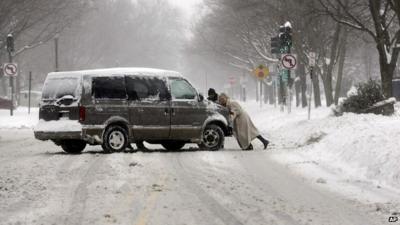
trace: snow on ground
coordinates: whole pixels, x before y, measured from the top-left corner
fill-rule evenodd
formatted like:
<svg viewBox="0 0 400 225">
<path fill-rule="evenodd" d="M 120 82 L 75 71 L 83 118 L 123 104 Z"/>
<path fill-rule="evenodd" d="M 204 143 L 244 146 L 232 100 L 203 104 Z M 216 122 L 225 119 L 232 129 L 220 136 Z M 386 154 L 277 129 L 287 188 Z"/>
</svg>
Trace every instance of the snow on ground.
<svg viewBox="0 0 400 225">
<path fill-rule="evenodd" d="M 272 149 L 278 150 L 282 153 L 274 155 L 275 160 L 285 164 L 295 171 L 305 175 L 319 184 L 326 184 L 331 188 L 362 200 L 370 200 L 384 202 L 392 197 L 381 193 L 400 193 L 400 168 L 399 164 L 400 154 L 399 148 L 400 144 L 400 104 L 395 105 L 397 111 L 394 116 L 388 117 L 371 114 L 358 115 L 350 113 L 345 114 L 341 117 L 334 117 L 329 108 L 312 109 L 311 121 L 307 119 L 307 109 L 292 108 L 292 113 L 282 112 L 277 108 L 267 105 L 262 108 L 255 102 L 249 103 L 242 103 L 252 116 L 255 123 L 274 145 Z"/>
<path fill-rule="evenodd" d="M 28 108 L 26 107 L 18 107 L 15 111 L 14 109 L 14 114 L 11 118 L 10 114 L 10 110 L 2 109 L 0 109 L 0 129 L 16 129 L 29 128 L 33 128 L 38 122 L 38 108 L 31 108 L 31 111 L 29 115 L 28 112 Z"/>
<path fill-rule="evenodd" d="M 335 190 L 361 199 L 382 202 L 391 197 L 383 194 L 390 192 L 400 194 L 400 168 L 399 164 L 400 154 L 399 148 L 400 142 L 400 104 L 396 104 L 396 115 L 388 117 L 369 114 L 359 115 L 348 113 L 341 117 L 334 117 L 329 108 L 312 109 L 311 121 L 307 119 L 307 109 L 293 108 L 290 114 L 267 104 L 260 108 L 259 103 L 254 102 L 242 103 L 244 108 L 248 111 L 256 125 L 272 142 L 270 149 L 275 153 L 272 157 L 277 161 L 284 164 L 295 171 L 307 177 L 318 185 L 323 185 Z M 21 107 L 14 111 L 14 117 L 9 117 L 9 110 L 0 110 L 0 129 L 20 129 L 27 128 L 32 129 L 38 122 L 38 108 L 33 108 L 29 116 L 26 108 Z M 255 141 L 256 148 L 260 148 L 262 144 Z"/>
</svg>

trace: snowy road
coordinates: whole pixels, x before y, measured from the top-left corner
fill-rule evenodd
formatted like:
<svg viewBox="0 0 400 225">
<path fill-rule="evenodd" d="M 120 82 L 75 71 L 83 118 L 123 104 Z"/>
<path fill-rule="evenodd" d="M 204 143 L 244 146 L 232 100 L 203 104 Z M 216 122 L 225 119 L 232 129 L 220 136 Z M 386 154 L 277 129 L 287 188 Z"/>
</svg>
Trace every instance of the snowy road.
<svg viewBox="0 0 400 225">
<path fill-rule="evenodd" d="M 216 152 L 187 150 L 180 152 L 155 151 L 150 153 L 126 153 L 102 154 L 99 147 L 90 147 L 82 155 L 67 155 L 50 142 L 41 142 L 34 140 L 32 131 L 26 130 L 0 130 L 0 224 L 124 224 L 141 225 L 145 224 L 166 225 L 192 224 L 197 225 L 241 224 L 326 225 L 373 225 L 388 224 L 386 215 L 377 212 L 375 207 L 351 200 L 327 191 L 290 172 L 286 167 L 276 163 L 271 158 L 279 149 L 268 151 L 257 150 L 249 152 L 239 151 L 232 139 L 228 139 L 227 149 Z"/>
</svg>

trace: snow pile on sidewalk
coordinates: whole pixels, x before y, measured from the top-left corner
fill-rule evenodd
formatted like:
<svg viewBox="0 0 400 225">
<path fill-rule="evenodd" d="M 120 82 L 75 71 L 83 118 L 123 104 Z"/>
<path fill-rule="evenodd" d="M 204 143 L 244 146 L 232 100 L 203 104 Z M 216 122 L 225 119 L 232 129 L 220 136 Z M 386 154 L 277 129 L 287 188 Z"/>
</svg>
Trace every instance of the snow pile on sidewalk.
<svg viewBox="0 0 400 225">
<path fill-rule="evenodd" d="M 339 171 L 354 179 L 372 182 L 377 185 L 400 188 L 400 168 L 399 164 L 400 154 L 400 120 L 399 105 L 396 105 L 396 114 L 390 117 L 368 114 L 359 115 L 350 113 L 345 114 L 341 117 L 334 117 L 329 108 L 312 109 L 311 121 L 307 121 L 307 109 L 293 108 L 291 114 L 270 106 L 264 106 L 261 110 L 256 102 L 243 104 L 253 117 L 255 123 L 272 141 L 276 145 L 276 149 L 283 149 L 288 151 L 287 156 L 277 160 L 286 161 L 302 158 L 326 168 Z"/>
<path fill-rule="evenodd" d="M 10 110 L 0 109 L 0 129 L 14 129 L 33 128 L 38 122 L 38 113 L 39 109 L 37 108 L 31 108 L 31 111 L 29 115 L 28 112 L 28 108 L 26 107 L 19 107 L 15 110 L 14 111 L 14 115 L 10 117 Z"/>
</svg>

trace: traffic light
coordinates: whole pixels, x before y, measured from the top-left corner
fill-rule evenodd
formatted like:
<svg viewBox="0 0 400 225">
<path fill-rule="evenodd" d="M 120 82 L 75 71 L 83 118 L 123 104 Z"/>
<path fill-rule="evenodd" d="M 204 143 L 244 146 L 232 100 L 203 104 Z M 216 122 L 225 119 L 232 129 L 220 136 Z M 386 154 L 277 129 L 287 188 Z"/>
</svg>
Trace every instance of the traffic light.
<svg viewBox="0 0 400 225">
<path fill-rule="evenodd" d="M 274 54 L 279 54 L 281 53 L 280 48 L 281 50 L 281 41 L 279 37 L 280 36 L 275 36 L 277 37 L 272 37 L 271 40 L 271 53 Z"/>
<path fill-rule="evenodd" d="M 291 47 L 292 45 L 292 31 L 291 27 L 287 26 L 281 26 L 279 30 L 280 34 L 279 33 L 279 37 L 281 41 L 281 42 L 284 46 Z"/>
<path fill-rule="evenodd" d="M 7 37 L 7 51 L 12 52 L 14 52 L 14 39 L 12 34 L 9 34 Z"/>
</svg>

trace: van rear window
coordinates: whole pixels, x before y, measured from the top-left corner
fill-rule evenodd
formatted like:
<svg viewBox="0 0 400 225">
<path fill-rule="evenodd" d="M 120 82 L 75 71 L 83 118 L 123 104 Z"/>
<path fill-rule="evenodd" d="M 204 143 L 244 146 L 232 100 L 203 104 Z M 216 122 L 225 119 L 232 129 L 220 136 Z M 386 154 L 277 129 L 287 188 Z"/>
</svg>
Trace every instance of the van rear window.
<svg viewBox="0 0 400 225">
<path fill-rule="evenodd" d="M 79 81 L 78 83 L 78 78 L 70 77 L 64 77 L 60 78 L 53 78 L 47 79 L 44 85 L 43 89 L 42 98 L 45 99 L 58 99 L 69 95 L 75 98 L 77 97 L 78 91 Z"/>
</svg>

